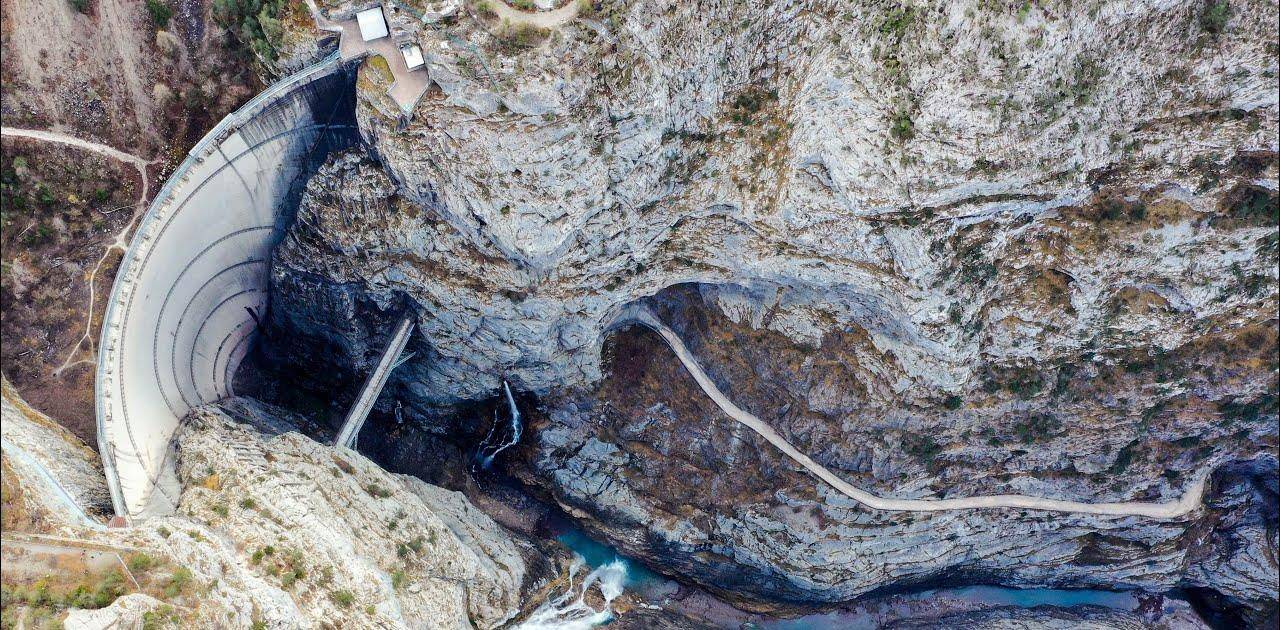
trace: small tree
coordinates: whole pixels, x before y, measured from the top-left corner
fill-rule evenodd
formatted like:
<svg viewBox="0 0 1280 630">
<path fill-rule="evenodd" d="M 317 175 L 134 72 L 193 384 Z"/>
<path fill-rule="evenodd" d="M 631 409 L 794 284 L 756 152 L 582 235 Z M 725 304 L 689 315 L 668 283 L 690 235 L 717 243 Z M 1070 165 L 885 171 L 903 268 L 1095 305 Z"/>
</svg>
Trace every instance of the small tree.
<svg viewBox="0 0 1280 630">
<path fill-rule="evenodd" d="M 1231 13 L 1229 3 L 1225 0 L 1210 0 L 1206 4 L 1200 18 L 1200 23 L 1203 30 L 1211 35 L 1215 38 L 1224 32 Z"/>
<path fill-rule="evenodd" d="M 173 13 L 172 8 L 162 0 L 146 0 L 146 8 L 151 20 L 156 27 L 160 29 L 167 28 Z"/>
</svg>

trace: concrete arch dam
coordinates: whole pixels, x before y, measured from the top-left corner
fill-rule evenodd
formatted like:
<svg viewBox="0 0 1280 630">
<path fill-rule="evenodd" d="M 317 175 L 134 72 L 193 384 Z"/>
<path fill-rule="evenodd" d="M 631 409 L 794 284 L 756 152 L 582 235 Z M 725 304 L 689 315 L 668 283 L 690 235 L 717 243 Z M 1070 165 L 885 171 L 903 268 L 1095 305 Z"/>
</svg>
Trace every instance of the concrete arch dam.
<svg viewBox="0 0 1280 630">
<path fill-rule="evenodd" d="M 232 377 L 249 350 L 269 299 L 269 272 L 272 252 L 294 219 L 307 175 L 320 165 L 331 151 L 354 145 L 360 139 L 354 125 L 354 76 L 336 54 L 280 81 L 225 118 L 195 146 L 150 205 L 119 268 L 102 325 L 95 392 L 99 446 L 115 512 L 129 521 L 174 511 L 179 488 L 171 454 L 171 438 L 181 419 L 194 407 L 232 395 Z"/>
</svg>

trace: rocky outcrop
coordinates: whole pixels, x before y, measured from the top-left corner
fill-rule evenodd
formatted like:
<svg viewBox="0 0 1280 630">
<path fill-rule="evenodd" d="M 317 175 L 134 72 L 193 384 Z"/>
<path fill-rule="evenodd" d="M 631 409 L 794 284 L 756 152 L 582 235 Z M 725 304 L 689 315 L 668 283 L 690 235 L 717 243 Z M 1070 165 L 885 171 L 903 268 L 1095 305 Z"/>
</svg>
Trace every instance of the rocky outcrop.
<svg viewBox="0 0 1280 630">
<path fill-rule="evenodd" d="M 182 483 L 178 514 L 127 528 L 103 528 L 96 512 L 84 517 L 67 498 L 87 495 L 75 468 L 96 465 L 92 452 L 64 431 L 48 433 L 43 441 L 28 439 L 43 430 L 20 412 L 22 401 L 6 392 L 4 403 L 6 536 L 16 528 L 45 553 L 68 553 L 84 564 L 85 549 L 120 553 L 137 582 L 117 575 L 120 593 L 143 589 L 102 609 L 71 611 L 66 627 L 142 627 L 149 612 L 162 627 L 305 627 L 418 628 L 499 627 L 534 605 L 558 573 L 558 564 L 496 524 L 460 494 L 426 484 L 416 478 L 388 473 L 356 452 L 324 446 L 300 434 L 295 416 L 249 399 L 229 399 L 220 406 L 202 407 L 188 418 L 177 437 L 173 453 Z M 54 468 L 42 465 L 53 453 L 66 460 Z M 76 597 L 76 603 L 101 599 L 104 586 L 91 597 Z M 102 488 L 101 471 L 87 489 Z"/>
<path fill-rule="evenodd" d="M 53 420 L 26 403 L 5 378 L 2 383 L 3 451 L 7 474 L 11 468 L 23 487 L 31 491 L 22 493 L 21 506 L 16 512 L 24 512 L 32 521 L 31 526 L 54 532 L 70 531 L 83 527 L 97 516 L 110 511 L 111 503 L 102 468 L 96 453 L 83 442 Z"/>
<path fill-rule="evenodd" d="M 185 489 L 179 508 L 182 514 L 207 523 L 221 542 L 216 545 L 240 571 L 227 572 L 214 563 L 200 567 L 233 589 L 263 593 L 272 606 L 256 606 L 265 620 L 301 619 L 315 625 L 334 618 L 358 625 L 390 624 L 411 627 L 498 627 L 522 610 L 524 588 L 540 585 L 552 568 L 535 549 L 513 538 L 459 495 L 408 477 L 389 474 L 351 450 L 329 448 L 295 432 L 273 412 L 248 399 L 236 399 L 219 408 L 207 408 L 189 417 L 178 439 L 178 470 Z"/>
<path fill-rule="evenodd" d="M 859 325 L 900 363 L 894 392 L 958 389 L 989 361 L 1037 361 L 1087 349 L 1105 330 L 1129 347 L 1168 349 L 1186 341 L 1214 317 L 1239 322 L 1274 290 L 1265 220 L 1212 219 L 1227 192 L 1239 185 L 1260 187 L 1263 207 L 1273 195 L 1276 86 L 1266 76 L 1276 7 L 1261 2 L 1235 8 L 1225 36 L 1204 32 L 1198 2 L 1019 13 L 954 3 L 919 9 L 792 2 L 682 5 L 666 11 L 606 2 L 599 17 L 565 24 L 541 49 L 512 51 L 473 17 L 417 33 L 429 60 L 434 86 L 406 125 L 378 114 L 376 93 L 361 94 L 357 118 L 389 178 L 344 184 L 397 202 L 314 212 L 317 243 L 284 251 L 277 266 L 296 274 L 323 273 L 336 282 L 358 281 L 381 304 L 403 292 L 422 306 L 421 326 L 435 353 L 415 378 L 433 399 L 474 398 L 496 390 L 499 371 L 529 391 L 599 380 L 599 335 L 619 306 L 685 281 L 784 293 L 798 311 L 786 333 L 811 342 L 822 332 Z M 362 246 L 359 256 L 337 256 L 337 245 Z M 318 184 L 315 205 L 332 204 Z M 458 39 L 479 45 L 473 55 Z"/>
<path fill-rule="evenodd" d="M 997 582 L 1025 586 L 1127 586 L 1158 591 L 1210 582 L 1247 600 L 1254 588 L 1275 589 L 1274 534 L 1246 523 L 1276 522 L 1266 491 L 1251 494 L 1236 487 L 1255 488 L 1265 472 L 1242 478 L 1231 471 L 1269 469 L 1271 456 L 1220 466 L 1209 493 L 1209 508 L 1170 522 L 1002 509 L 919 514 L 870 511 L 814 480 L 769 444 L 720 413 L 647 331 L 621 331 L 607 348 L 609 376 L 591 396 L 547 399 L 548 415 L 531 421 L 534 441 L 523 450 L 522 479 L 547 493 L 601 536 L 665 572 L 690 577 L 727 596 L 779 602 L 842 601 L 890 585 L 943 581 Z M 1153 479 L 1187 479 L 1191 475 L 1150 473 L 1151 462 L 1135 457 L 1132 470 L 1111 468 L 1094 476 L 1072 471 L 1071 457 L 1052 456 L 1062 445 L 1000 437 L 994 445 L 965 443 L 963 419 L 938 421 L 933 452 L 916 452 L 900 443 L 919 436 L 909 417 L 898 421 L 859 416 L 858 426 L 816 425 L 825 448 L 816 449 L 845 478 L 892 496 L 928 498 L 1020 491 L 1055 497 L 1133 497 Z M 798 414 L 782 413 L 777 420 L 802 442 L 813 434 L 787 422 Z M 1271 418 L 1263 417 L 1250 425 L 1260 440 L 1272 439 Z M 860 453 L 872 467 L 850 466 L 828 453 Z M 776 403 L 785 397 L 776 389 L 791 380 L 776 376 L 768 390 Z M 787 362 L 783 353 L 758 362 L 767 371 Z M 1214 544 L 1203 539 L 1206 531 L 1238 542 Z M 1235 586 L 1221 574 L 1227 565 L 1244 583 Z M 758 394 L 747 397 L 761 408 L 770 398 Z M 1239 454 L 1219 457 L 1243 457 L 1255 445 L 1241 444 Z M 1207 448 L 1232 449 L 1225 439 Z M 1169 466 L 1176 458 L 1162 456 L 1157 461 Z M 898 432 L 889 442 L 877 433 Z M 1212 459 L 1186 461 L 1212 466 Z M 1091 430 L 1081 421 L 1082 437 Z"/>
<path fill-rule="evenodd" d="M 1222 22 L 1197 1 L 1015 9 L 981 3 L 889 4 L 782 2 L 647 5 L 601 2 L 531 50 L 504 38 L 503 29 L 468 14 L 419 33 L 434 85 L 408 122 L 383 117 L 374 94 L 360 94 L 356 113 L 370 150 L 333 159 L 309 184 L 295 225 L 274 258 L 270 365 L 319 366 L 293 382 L 340 391 L 365 373 L 399 308 L 415 308 L 419 330 L 383 401 L 436 435 L 465 442 L 490 419 L 449 415 L 450 406 L 492 395 L 503 378 L 542 401 L 510 466 L 524 482 L 572 512 L 591 530 L 653 566 L 758 605 L 842 601 L 873 590 L 941 580 L 1164 589 L 1212 584 L 1241 605 L 1275 606 L 1255 589 L 1275 589 L 1275 512 L 1251 471 L 1276 453 L 1277 117 L 1274 4 L 1240 1 Z M 918 515 L 870 511 L 822 487 L 713 407 L 654 338 L 612 325 L 621 309 L 642 301 L 678 331 L 723 391 L 823 465 L 881 495 L 911 498 L 1012 493 L 1086 501 L 1171 501 L 1201 471 L 1216 470 L 1206 509 L 1170 522 L 1001 510 Z"/>
<path fill-rule="evenodd" d="M 1193 615 L 1186 613 L 1163 619 L 1157 624 L 1139 615 L 1098 607 L 1084 606 L 1069 608 L 1040 606 L 1028 609 L 1010 608 L 1000 608 L 960 614 L 925 620 L 901 620 L 885 626 L 885 630 L 919 630 L 943 627 L 959 630 L 1068 630 L 1086 628 L 1093 630 L 1163 630 L 1208 628 Z"/>
<path fill-rule="evenodd" d="M 1214 481 L 1222 489 L 1206 503 L 1212 528 L 1208 538 L 1192 550 L 1188 583 L 1210 593 L 1202 601 L 1216 613 L 1237 624 L 1243 623 L 1251 627 L 1274 627 L 1280 616 L 1276 601 L 1276 552 L 1280 535 L 1280 474 L 1275 456 L 1268 454 L 1249 461 L 1238 462 L 1219 470 Z"/>
<path fill-rule="evenodd" d="M 71 610 L 62 622 L 62 627 L 68 630 L 144 630 L 148 627 L 146 623 L 148 614 L 164 606 L 163 602 L 147 595 L 135 593 L 119 597 L 107 607 L 94 610 Z"/>
</svg>

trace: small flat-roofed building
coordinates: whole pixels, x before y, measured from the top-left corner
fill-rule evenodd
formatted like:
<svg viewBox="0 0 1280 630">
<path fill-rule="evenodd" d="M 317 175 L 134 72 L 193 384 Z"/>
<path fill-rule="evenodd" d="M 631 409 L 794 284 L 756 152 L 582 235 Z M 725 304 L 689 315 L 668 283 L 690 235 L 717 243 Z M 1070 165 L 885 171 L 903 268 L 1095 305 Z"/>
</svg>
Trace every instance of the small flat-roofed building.
<svg viewBox="0 0 1280 630">
<path fill-rule="evenodd" d="M 425 62 L 421 48 L 416 44 L 406 44 L 399 47 L 404 58 L 406 66 L 409 70 L 413 70 L 424 65 Z"/>
<path fill-rule="evenodd" d="M 364 41 L 370 41 L 382 38 L 388 36 L 389 32 L 381 4 L 372 8 L 358 12 L 356 16 L 360 32 Z"/>
</svg>

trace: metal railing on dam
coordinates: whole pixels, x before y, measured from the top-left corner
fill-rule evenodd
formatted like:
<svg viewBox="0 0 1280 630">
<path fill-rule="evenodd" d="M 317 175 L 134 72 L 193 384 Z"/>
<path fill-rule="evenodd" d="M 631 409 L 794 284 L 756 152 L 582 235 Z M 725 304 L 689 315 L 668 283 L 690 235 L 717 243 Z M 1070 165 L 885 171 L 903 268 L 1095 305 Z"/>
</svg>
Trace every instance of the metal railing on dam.
<svg viewBox="0 0 1280 630">
<path fill-rule="evenodd" d="M 353 78 L 336 54 L 276 83 L 218 123 L 191 151 L 149 206 L 119 267 L 102 324 L 95 389 L 98 441 L 114 509 L 128 520 L 169 513 L 176 507 L 178 485 L 171 455 L 171 439 L 181 419 L 194 407 L 232 395 L 232 377 L 248 351 L 267 304 L 271 254 L 293 220 L 306 178 L 331 152 L 359 141 L 354 125 Z"/>
</svg>

